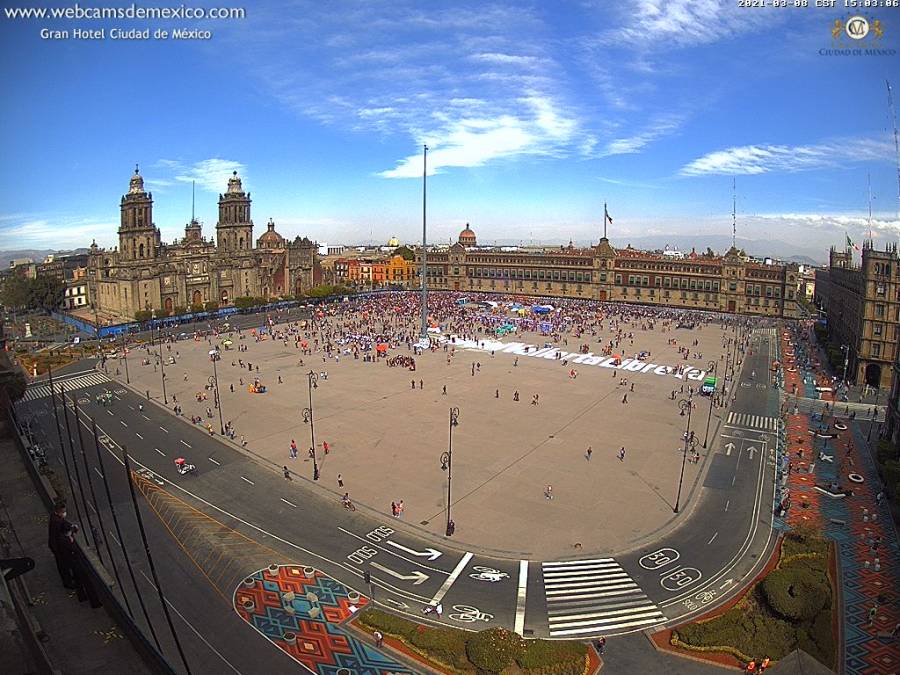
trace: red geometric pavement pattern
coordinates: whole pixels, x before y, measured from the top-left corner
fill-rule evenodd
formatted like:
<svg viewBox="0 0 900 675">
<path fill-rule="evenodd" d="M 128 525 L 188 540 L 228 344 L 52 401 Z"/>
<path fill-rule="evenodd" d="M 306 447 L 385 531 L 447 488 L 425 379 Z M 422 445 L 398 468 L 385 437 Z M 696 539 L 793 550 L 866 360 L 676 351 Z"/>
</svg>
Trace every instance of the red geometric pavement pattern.
<svg viewBox="0 0 900 675">
<path fill-rule="evenodd" d="M 370 601 L 316 569 L 294 565 L 273 565 L 246 578 L 234 592 L 234 608 L 240 616 L 275 645 L 310 671 L 324 675 L 337 675 L 348 673 L 372 675 L 409 674 L 413 672 L 345 630 L 341 625 Z"/>
</svg>

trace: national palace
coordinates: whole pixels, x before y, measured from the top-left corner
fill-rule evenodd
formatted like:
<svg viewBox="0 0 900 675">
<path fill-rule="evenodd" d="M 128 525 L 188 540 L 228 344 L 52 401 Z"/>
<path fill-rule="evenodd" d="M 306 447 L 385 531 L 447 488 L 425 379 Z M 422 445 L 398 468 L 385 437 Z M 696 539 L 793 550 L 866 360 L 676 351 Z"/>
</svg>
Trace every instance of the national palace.
<svg viewBox="0 0 900 675">
<path fill-rule="evenodd" d="M 312 286 L 317 245 L 306 237 L 288 241 L 275 231 L 275 225 L 270 219 L 266 230 L 254 244 L 250 192 L 244 192 L 236 171 L 228 181 L 225 193 L 219 195 L 215 241 L 203 237 L 200 223 L 194 218 L 186 225 L 182 240 L 168 244 L 161 241 L 160 231 L 153 222 L 153 195 L 145 191 L 142 177 L 137 167 L 130 180 L 128 193 L 120 199 L 119 246 L 110 250 L 91 245 L 87 268 L 88 293 L 93 312 L 131 320 L 140 311 L 156 311 L 164 315 L 210 306 L 226 306 L 243 296 L 269 298 L 301 295 Z"/>
<path fill-rule="evenodd" d="M 733 247 L 723 256 L 692 253 L 683 256 L 639 251 L 629 248 L 615 250 L 605 236 L 592 248 L 563 247 L 538 250 L 509 250 L 478 247 L 475 234 L 467 225 L 454 245 L 439 251 L 427 251 L 428 286 L 433 289 L 467 292 L 490 292 L 627 302 L 714 311 L 791 318 L 798 316 L 799 269 L 797 265 L 767 264 L 750 260 Z"/>
</svg>

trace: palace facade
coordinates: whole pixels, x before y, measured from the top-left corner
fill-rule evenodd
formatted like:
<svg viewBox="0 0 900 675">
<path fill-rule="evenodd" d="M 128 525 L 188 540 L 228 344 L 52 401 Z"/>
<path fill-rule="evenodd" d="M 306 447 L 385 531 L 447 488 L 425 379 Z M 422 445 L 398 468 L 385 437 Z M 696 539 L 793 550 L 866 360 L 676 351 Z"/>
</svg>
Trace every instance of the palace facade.
<svg viewBox="0 0 900 675">
<path fill-rule="evenodd" d="M 119 245 L 111 250 L 91 244 L 87 270 L 88 292 L 94 312 L 132 320 L 139 311 L 155 311 L 169 314 L 203 307 L 228 306 L 238 297 L 274 298 L 300 295 L 312 287 L 317 245 L 306 237 L 288 241 L 276 232 L 272 219 L 254 245 L 250 192 L 244 192 L 236 171 L 228 181 L 226 192 L 219 195 L 215 240 L 203 237 L 200 223 L 194 218 L 185 226 L 184 238 L 169 244 L 161 242 L 160 231 L 153 222 L 153 195 L 145 191 L 142 177 L 137 167 L 130 180 L 129 191 L 120 201 Z"/>
<path fill-rule="evenodd" d="M 831 248 L 828 269 L 816 271 L 815 294 L 817 304 L 826 312 L 829 340 L 838 347 L 846 348 L 847 380 L 852 383 L 864 384 L 886 390 L 891 386 L 892 370 L 900 337 L 900 264 L 896 244 L 887 243 L 883 251 L 876 250 L 871 241 L 865 241 L 862 248 L 860 265 L 854 264 L 852 249 L 839 250 Z"/>
<path fill-rule="evenodd" d="M 557 249 L 507 251 L 497 248 L 478 248 L 475 234 L 468 225 L 460 234 L 459 241 L 447 249 L 428 252 L 427 263 L 428 286 L 433 289 L 467 292 L 492 292 L 624 302 L 763 316 L 791 318 L 798 316 L 799 269 L 797 265 L 765 264 L 751 261 L 734 248 L 722 256 L 691 253 L 683 257 L 639 251 L 630 248 L 615 250 L 605 236 L 592 248 L 561 247 Z M 421 264 L 420 249 L 416 261 Z"/>
</svg>

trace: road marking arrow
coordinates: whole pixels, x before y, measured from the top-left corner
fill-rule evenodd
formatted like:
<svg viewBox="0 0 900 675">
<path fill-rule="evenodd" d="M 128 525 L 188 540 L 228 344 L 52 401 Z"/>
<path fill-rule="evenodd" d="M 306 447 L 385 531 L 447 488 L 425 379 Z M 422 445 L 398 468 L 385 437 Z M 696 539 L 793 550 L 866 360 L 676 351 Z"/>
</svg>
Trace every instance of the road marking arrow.
<svg viewBox="0 0 900 675">
<path fill-rule="evenodd" d="M 730 442 L 725 445 L 726 452 L 726 456 L 730 456 L 732 451 L 735 447 L 736 446 L 732 443 Z"/>
<path fill-rule="evenodd" d="M 406 547 L 400 544 L 390 540 L 389 539 L 386 543 L 411 555 L 419 557 L 427 557 L 429 561 L 433 561 L 440 557 L 443 554 L 441 552 L 429 547 L 423 552 L 417 551 Z"/>
<path fill-rule="evenodd" d="M 729 578 L 721 585 L 720 586 L 720 590 L 723 590 L 727 588 L 734 583 L 733 579 Z"/>
<path fill-rule="evenodd" d="M 747 448 L 750 456 L 750 460 L 752 461 L 754 456 L 754 452 L 758 451 L 757 450 L 754 446 L 750 446 Z"/>
<path fill-rule="evenodd" d="M 413 581 L 413 585 L 420 585 L 429 579 L 429 575 L 417 570 L 408 575 L 402 574 L 374 562 L 369 565 L 401 580 Z"/>
</svg>

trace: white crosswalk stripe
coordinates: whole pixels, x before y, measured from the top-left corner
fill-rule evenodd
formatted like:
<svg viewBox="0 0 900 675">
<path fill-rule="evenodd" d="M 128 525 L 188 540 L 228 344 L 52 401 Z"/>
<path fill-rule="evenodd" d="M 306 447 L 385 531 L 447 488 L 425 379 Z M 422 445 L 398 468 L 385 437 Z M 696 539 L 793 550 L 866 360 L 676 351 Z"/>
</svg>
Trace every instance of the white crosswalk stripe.
<svg viewBox="0 0 900 675">
<path fill-rule="evenodd" d="M 742 413 L 729 412 L 726 422 L 727 425 L 740 426 L 771 431 L 776 431 L 778 428 L 778 418 L 767 416 L 761 416 Z"/>
<path fill-rule="evenodd" d="M 542 563 L 542 567 L 548 615 L 550 637 L 607 635 L 619 630 L 638 628 L 663 623 L 666 619 L 664 615 L 614 559 L 608 558 L 586 560 Z"/>
<path fill-rule="evenodd" d="M 66 392 L 77 389 L 82 389 L 92 386 L 111 383 L 111 381 L 108 377 L 100 373 L 91 373 L 85 375 L 69 379 L 64 379 L 54 383 L 54 388 L 57 394 L 60 392 L 60 385 L 64 386 Z M 26 390 L 24 401 L 30 401 L 51 396 L 49 383 L 42 383 L 29 386 Z"/>
</svg>

